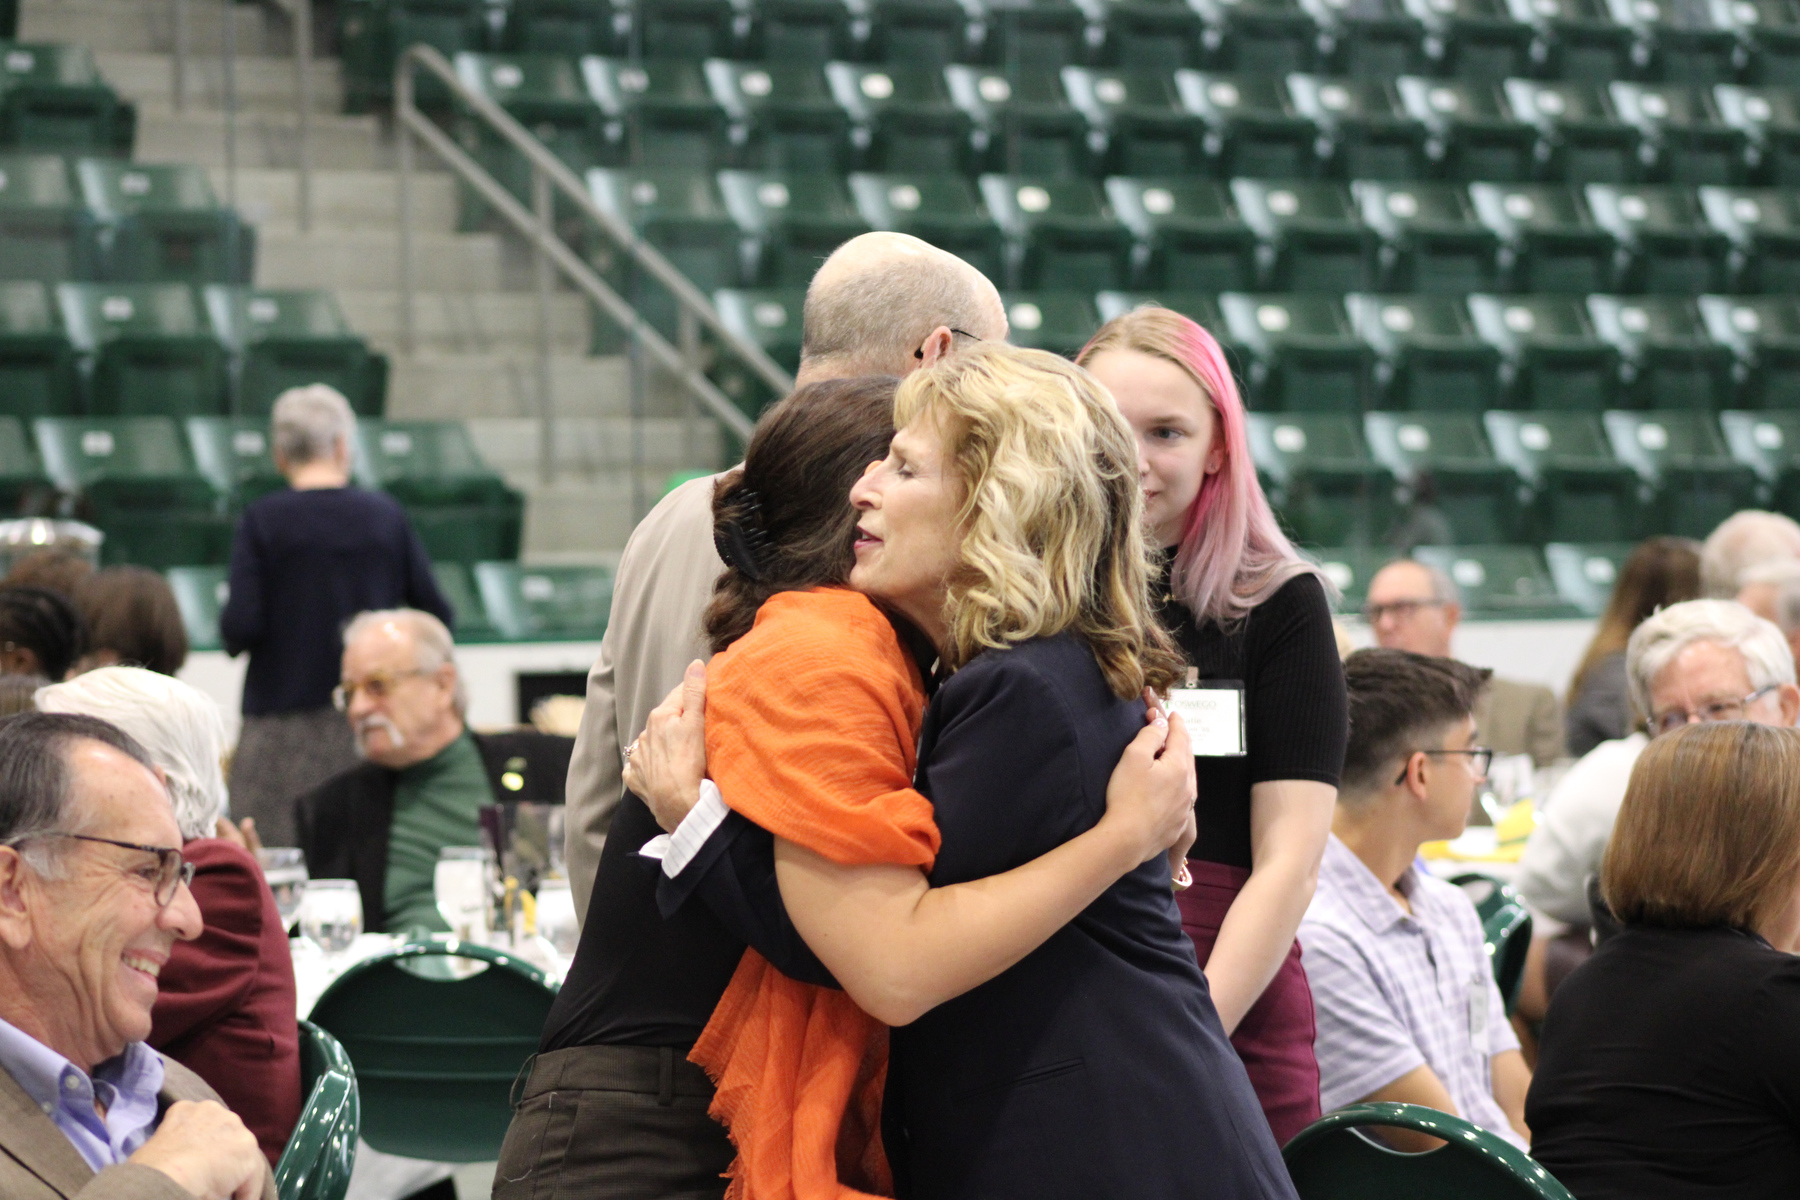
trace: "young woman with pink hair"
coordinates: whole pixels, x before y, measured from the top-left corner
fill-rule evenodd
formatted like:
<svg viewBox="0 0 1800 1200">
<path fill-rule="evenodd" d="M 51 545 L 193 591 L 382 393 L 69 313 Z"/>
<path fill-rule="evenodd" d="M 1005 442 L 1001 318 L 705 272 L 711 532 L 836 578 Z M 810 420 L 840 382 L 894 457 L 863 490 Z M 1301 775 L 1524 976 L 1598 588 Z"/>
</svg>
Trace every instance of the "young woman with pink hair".
<svg viewBox="0 0 1800 1200">
<path fill-rule="evenodd" d="M 1187 698 L 1216 717 L 1205 738 L 1197 729 L 1198 837 L 1188 860 L 1195 885 L 1179 897 L 1185 931 L 1192 937 L 1218 1013 L 1246 1067 L 1277 1141 L 1284 1143 L 1320 1115 L 1312 1001 L 1294 935 L 1313 894 L 1332 815 L 1348 735 L 1345 689 L 1324 579 L 1282 533 L 1257 480 L 1247 445 L 1243 404 L 1219 344 L 1201 325 L 1165 308 L 1146 305 L 1106 323 L 1077 360 L 1108 387 L 1137 437 L 1147 519 L 1166 551 L 1166 573 L 1158 593 L 1161 615 L 1189 662 Z"/>
</svg>

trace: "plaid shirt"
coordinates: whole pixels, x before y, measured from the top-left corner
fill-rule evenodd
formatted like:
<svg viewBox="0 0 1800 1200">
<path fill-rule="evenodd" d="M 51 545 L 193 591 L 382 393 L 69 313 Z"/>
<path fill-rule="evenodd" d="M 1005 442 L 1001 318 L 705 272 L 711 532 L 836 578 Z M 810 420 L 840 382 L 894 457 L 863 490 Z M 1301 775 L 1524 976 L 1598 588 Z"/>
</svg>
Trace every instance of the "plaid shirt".
<svg viewBox="0 0 1800 1200">
<path fill-rule="evenodd" d="M 1446 1087 L 1460 1116 L 1525 1148 L 1492 1095 L 1490 1056 L 1520 1047 L 1504 1013 L 1475 907 L 1459 887 L 1431 876 L 1415 862 L 1397 884 L 1414 910 L 1407 914 L 1365 864 L 1333 834 L 1324 853 L 1317 892 L 1300 927 L 1303 961 L 1315 1003 L 1322 1106 L 1325 1112 L 1355 1102 L 1425 1064 Z"/>
</svg>

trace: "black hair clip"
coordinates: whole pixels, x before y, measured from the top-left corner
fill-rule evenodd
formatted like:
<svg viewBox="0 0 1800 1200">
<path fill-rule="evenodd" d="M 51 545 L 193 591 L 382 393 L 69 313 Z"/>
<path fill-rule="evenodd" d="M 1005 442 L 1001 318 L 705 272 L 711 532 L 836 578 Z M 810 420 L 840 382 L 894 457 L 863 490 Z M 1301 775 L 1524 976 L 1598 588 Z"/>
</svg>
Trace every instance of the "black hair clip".
<svg viewBox="0 0 1800 1200">
<path fill-rule="evenodd" d="M 771 541 L 763 525 L 760 497 L 754 489 L 743 488 L 737 498 L 739 515 L 719 521 L 715 526 L 714 536 L 715 548 L 724 564 L 740 571 L 753 582 L 762 582 L 766 574 L 765 561 L 771 550 Z"/>
</svg>

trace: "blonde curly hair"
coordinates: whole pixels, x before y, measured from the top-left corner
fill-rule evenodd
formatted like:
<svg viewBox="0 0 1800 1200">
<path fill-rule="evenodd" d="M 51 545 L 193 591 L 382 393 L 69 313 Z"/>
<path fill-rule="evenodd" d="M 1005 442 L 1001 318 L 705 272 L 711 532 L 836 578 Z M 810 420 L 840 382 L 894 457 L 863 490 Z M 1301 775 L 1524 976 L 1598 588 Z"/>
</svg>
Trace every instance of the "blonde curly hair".
<svg viewBox="0 0 1800 1200">
<path fill-rule="evenodd" d="M 1088 644 L 1116 695 L 1134 699 L 1146 685 L 1163 692 L 1177 680 L 1182 665 L 1149 600 L 1153 546 L 1144 521 L 1135 442 L 1108 391 L 1087 372 L 1054 354 L 984 342 L 907 376 L 895 397 L 895 428 L 931 420 L 942 436 L 947 470 L 962 486 L 963 502 L 957 519 L 963 535 L 947 592 L 945 666 L 955 670 L 986 650 L 1072 630 Z"/>
</svg>

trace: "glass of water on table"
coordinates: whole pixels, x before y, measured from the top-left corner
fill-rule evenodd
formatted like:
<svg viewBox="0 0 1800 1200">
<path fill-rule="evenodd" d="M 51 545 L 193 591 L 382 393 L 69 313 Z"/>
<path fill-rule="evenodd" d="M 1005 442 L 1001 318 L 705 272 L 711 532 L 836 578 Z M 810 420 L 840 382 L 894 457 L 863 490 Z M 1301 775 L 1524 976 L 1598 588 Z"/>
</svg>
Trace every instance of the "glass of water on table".
<svg viewBox="0 0 1800 1200">
<path fill-rule="evenodd" d="M 304 898 L 309 877 L 302 850 L 295 847 L 264 847 L 256 851 L 256 856 L 272 892 L 284 929 L 291 929 L 296 921 Z"/>
<path fill-rule="evenodd" d="M 334 961 L 352 946 L 363 927 L 363 913 L 357 882 L 345 879 L 313 879 L 306 884 L 300 919 L 302 933 L 326 952 L 328 961 Z"/>
</svg>

